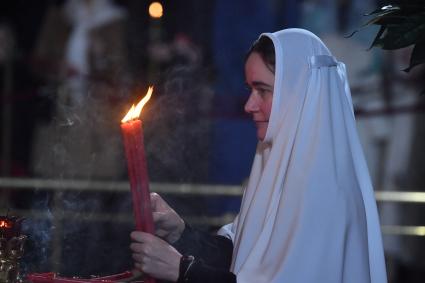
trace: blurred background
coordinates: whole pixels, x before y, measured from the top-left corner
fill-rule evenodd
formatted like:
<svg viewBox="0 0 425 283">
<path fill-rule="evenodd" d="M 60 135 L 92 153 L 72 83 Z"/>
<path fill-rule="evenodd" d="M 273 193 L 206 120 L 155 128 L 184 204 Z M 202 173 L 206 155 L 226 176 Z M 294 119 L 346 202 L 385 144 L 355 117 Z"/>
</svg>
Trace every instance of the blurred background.
<svg viewBox="0 0 425 283">
<path fill-rule="evenodd" d="M 425 277 L 425 152 L 421 148 L 425 142 L 425 112 L 424 97 L 418 94 L 424 89 L 424 69 L 419 67 L 408 73 L 401 71 L 409 65 L 410 47 L 390 52 L 369 47 L 378 30 L 370 26 L 351 37 L 346 37 L 368 20 L 363 15 L 376 9 L 383 1 L 365 0 L 237 0 L 229 1 L 163 0 L 159 2 L 139 0 L 104 0 L 32 1 L 2 1 L 0 12 L 0 214 L 24 216 L 23 233 L 28 236 L 22 267 L 25 273 L 55 271 L 67 276 L 103 275 L 121 272 L 132 268 L 129 234 L 134 226 L 127 172 L 119 125 L 130 106 L 144 95 L 149 85 L 155 85 L 154 95 L 142 113 L 151 190 L 159 192 L 192 225 L 213 232 L 222 225 L 231 221 L 239 208 L 243 184 L 248 176 L 256 144 L 254 125 L 242 110 L 249 93 L 244 87 L 243 66 L 245 53 L 261 32 L 271 32 L 288 27 L 306 28 L 321 37 L 335 55 L 347 65 L 359 131 L 375 188 L 378 202 L 390 282 L 423 282 Z"/>
</svg>

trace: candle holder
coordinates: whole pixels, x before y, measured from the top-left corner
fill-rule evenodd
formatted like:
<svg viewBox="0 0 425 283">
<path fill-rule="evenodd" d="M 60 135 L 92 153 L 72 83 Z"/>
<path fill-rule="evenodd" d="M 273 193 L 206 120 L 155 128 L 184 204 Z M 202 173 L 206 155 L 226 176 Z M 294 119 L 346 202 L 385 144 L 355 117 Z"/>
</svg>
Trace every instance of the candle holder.
<svg viewBox="0 0 425 283">
<path fill-rule="evenodd" d="M 25 234 L 8 239 L 4 238 L 5 237 L 0 238 L 0 282 L 5 283 L 19 283 L 24 282 L 20 274 L 20 260 L 24 252 L 24 245 L 26 238 Z"/>
<path fill-rule="evenodd" d="M 128 271 L 122 273 L 111 275 L 99 277 L 94 277 L 89 279 L 75 278 L 77 277 L 71 278 L 62 277 L 57 274 L 52 272 L 44 273 L 35 273 L 27 275 L 27 280 L 31 283 L 146 283 L 146 281 L 143 281 L 140 273 L 135 273 Z"/>
<path fill-rule="evenodd" d="M 24 251 L 24 247 L 25 241 L 27 237 L 25 235 L 21 235 L 21 224 L 24 218 L 13 217 L 5 216 L 0 216 L 0 283 L 20 283 L 25 281 L 20 274 L 20 260 L 23 255 Z"/>
</svg>

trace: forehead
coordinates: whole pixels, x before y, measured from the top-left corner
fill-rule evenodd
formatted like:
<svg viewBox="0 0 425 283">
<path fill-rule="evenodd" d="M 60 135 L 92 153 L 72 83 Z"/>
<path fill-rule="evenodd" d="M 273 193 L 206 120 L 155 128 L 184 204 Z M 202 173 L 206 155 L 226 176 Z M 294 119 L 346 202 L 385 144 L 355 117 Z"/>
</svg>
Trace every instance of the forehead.
<svg viewBox="0 0 425 283">
<path fill-rule="evenodd" d="M 263 81 L 269 84 L 273 84 L 274 80 L 274 75 L 271 70 L 267 67 L 261 56 L 256 52 L 252 52 L 249 56 L 246 61 L 245 66 L 245 72 L 246 80 L 249 81 L 258 80 Z"/>
</svg>

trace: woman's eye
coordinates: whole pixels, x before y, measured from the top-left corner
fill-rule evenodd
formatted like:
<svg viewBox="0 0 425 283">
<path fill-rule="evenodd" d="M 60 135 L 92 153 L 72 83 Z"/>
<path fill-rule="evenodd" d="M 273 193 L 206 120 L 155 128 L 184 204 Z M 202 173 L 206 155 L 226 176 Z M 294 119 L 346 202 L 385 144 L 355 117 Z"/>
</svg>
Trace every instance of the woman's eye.
<svg viewBox="0 0 425 283">
<path fill-rule="evenodd" d="M 246 85 L 245 88 L 248 92 L 250 94 L 254 93 L 255 94 L 260 95 L 258 96 L 263 97 L 265 96 L 269 93 L 271 93 L 271 91 L 269 89 L 260 87 L 252 87 L 248 85 Z"/>
<path fill-rule="evenodd" d="M 257 91 L 260 96 L 262 96 L 266 95 L 269 91 L 267 89 L 259 88 L 258 87 Z"/>
</svg>

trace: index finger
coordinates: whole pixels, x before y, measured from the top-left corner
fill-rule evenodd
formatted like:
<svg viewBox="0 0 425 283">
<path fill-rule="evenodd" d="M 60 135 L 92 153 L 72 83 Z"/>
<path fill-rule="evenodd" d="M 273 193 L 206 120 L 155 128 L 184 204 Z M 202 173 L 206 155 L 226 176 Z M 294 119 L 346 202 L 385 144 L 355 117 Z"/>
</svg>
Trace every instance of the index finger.
<svg viewBox="0 0 425 283">
<path fill-rule="evenodd" d="M 132 231 L 130 235 L 131 239 L 137 242 L 142 243 L 148 242 L 148 241 L 152 239 L 153 235 L 152 235 L 149 233 L 138 231 Z"/>
</svg>

